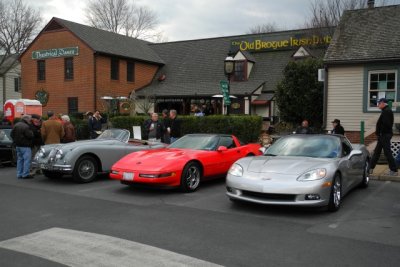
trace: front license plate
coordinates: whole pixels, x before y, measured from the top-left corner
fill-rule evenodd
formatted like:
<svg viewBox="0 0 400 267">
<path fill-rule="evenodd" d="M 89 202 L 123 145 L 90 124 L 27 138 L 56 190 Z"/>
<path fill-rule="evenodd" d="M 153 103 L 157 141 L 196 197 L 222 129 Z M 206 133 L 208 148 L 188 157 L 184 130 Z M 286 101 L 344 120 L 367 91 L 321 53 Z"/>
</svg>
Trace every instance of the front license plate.
<svg viewBox="0 0 400 267">
<path fill-rule="evenodd" d="M 126 172 L 124 172 L 123 175 L 123 180 L 129 181 L 133 181 L 134 175 L 134 173 Z"/>
</svg>

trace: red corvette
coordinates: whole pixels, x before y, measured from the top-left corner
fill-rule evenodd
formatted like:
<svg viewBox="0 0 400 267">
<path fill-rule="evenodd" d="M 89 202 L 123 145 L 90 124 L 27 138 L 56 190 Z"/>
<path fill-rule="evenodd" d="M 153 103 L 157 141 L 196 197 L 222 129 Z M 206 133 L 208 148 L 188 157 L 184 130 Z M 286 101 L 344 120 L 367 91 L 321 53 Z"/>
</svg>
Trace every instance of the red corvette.
<svg viewBox="0 0 400 267">
<path fill-rule="evenodd" d="M 233 163 L 240 158 L 248 156 L 261 155 L 260 149 L 260 144 L 243 144 L 234 135 L 214 134 L 190 134 L 184 136 L 165 148 L 145 151 L 141 151 L 129 154 L 122 158 L 113 165 L 111 169 L 110 178 L 120 180 L 122 184 L 141 184 L 156 185 L 168 187 L 178 187 L 185 192 L 191 192 L 197 189 L 201 180 L 211 179 L 225 176 L 228 170 Z"/>
</svg>

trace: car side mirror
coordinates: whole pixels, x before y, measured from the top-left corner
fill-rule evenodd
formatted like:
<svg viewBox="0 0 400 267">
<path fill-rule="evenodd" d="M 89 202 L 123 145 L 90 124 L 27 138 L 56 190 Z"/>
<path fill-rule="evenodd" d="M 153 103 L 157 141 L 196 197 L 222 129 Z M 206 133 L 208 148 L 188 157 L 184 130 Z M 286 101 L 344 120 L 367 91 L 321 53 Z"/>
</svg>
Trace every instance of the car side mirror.
<svg viewBox="0 0 400 267">
<path fill-rule="evenodd" d="M 360 150 L 356 149 L 354 150 L 352 150 L 349 155 L 348 158 L 350 159 L 355 156 L 360 156 L 364 153 Z"/>
<path fill-rule="evenodd" d="M 227 151 L 228 150 L 227 147 L 223 146 L 219 146 L 217 149 L 218 153 L 219 152 Z"/>
</svg>

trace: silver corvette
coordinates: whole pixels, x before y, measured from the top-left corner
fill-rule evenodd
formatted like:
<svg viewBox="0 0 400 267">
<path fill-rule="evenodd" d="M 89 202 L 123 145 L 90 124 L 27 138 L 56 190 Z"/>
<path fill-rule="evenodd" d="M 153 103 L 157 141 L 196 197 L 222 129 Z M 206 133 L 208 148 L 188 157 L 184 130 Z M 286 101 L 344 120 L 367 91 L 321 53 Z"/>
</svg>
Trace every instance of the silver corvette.
<svg viewBox="0 0 400 267">
<path fill-rule="evenodd" d="M 36 154 L 32 163 L 34 167 L 38 166 L 46 177 L 52 178 L 56 178 L 60 177 L 64 174 L 72 174 L 73 178 L 78 182 L 85 183 L 93 181 L 99 173 L 109 172 L 114 163 L 127 154 L 137 151 L 165 147 L 166 145 L 162 143 L 130 139 L 130 131 L 123 129 L 106 129 L 97 139 L 77 141 L 70 143 L 46 145 L 42 146 Z"/>
<path fill-rule="evenodd" d="M 274 144 L 264 151 L 262 156 L 242 158 L 234 163 L 228 172 L 226 181 L 227 195 L 231 200 L 237 200 L 253 202 L 262 204 L 279 205 L 326 206 L 329 211 L 335 211 L 339 209 L 343 197 L 354 187 L 367 187 L 369 182 L 370 155 L 365 146 L 360 144 L 351 144 L 346 137 L 339 135 L 300 135 L 296 134 L 280 138 Z"/>
</svg>

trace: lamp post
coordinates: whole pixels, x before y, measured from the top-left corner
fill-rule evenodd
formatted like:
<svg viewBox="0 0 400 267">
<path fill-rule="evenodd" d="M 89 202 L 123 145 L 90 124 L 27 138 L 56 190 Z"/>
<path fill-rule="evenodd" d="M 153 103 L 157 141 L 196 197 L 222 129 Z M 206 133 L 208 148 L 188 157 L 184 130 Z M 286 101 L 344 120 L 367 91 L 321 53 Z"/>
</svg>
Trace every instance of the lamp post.
<svg viewBox="0 0 400 267">
<path fill-rule="evenodd" d="M 227 96 L 225 100 L 225 104 L 227 108 L 227 110 L 226 114 L 229 115 L 230 113 L 230 78 L 234 71 L 235 66 L 235 62 L 233 58 L 233 57 L 228 54 L 228 55 L 224 61 L 224 71 L 228 81 Z"/>
</svg>

